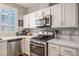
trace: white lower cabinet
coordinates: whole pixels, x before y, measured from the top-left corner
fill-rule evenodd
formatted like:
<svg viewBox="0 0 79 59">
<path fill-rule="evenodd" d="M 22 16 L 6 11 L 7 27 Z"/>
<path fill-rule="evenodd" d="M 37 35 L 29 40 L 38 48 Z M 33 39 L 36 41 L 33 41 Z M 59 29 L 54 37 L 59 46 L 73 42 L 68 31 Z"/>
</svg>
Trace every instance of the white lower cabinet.
<svg viewBox="0 0 79 59">
<path fill-rule="evenodd" d="M 58 56 L 60 52 L 59 50 L 59 46 L 54 44 L 48 44 L 48 56 Z"/>
<path fill-rule="evenodd" d="M 25 54 L 29 55 L 30 57 L 30 39 L 26 38 L 25 41 Z"/>
<path fill-rule="evenodd" d="M 0 56 L 7 56 L 7 49 L 6 48 L 8 47 L 0 47 Z"/>
<path fill-rule="evenodd" d="M 52 52 L 47 55 L 49 56 L 58 56 L 60 54 L 52 53 Z"/>
<path fill-rule="evenodd" d="M 75 56 L 77 55 L 77 49 L 75 48 L 65 47 L 61 47 L 61 55 L 64 55 Z"/>
<path fill-rule="evenodd" d="M 25 53 L 24 49 L 25 51 L 24 45 L 25 45 L 24 41 L 25 43 L 25 38 L 23 38 L 20 42 L 21 49 L 21 53 L 24 54 Z"/>
<path fill-rule="evenodd" d="M 48 43 L 48 56 L 78 56 L 79 52 L 78 53 L 79 49 L 79 48 L 76 48 L 64 46 L 60 45 L 56 45 L 52 43 Z"/>
<path fill-rule="evenodd" d="M 22 54 L 26 54 L 30 56 L 30 38 L 32 37 L 25 37 L 25 38 L 21 40 L 21 48 Z"/>
<path fill-rule="evenodd" d="M 7 41 L 1 41 L 0 44 L 0 56 L 7 56 Z"/>
</svg>

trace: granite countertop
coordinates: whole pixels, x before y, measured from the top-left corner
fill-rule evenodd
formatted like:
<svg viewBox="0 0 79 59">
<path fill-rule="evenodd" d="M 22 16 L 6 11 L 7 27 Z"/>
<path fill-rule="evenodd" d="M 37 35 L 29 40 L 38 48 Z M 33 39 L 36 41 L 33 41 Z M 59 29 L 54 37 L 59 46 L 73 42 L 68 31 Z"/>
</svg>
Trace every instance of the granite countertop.
<svg viewBox="0 0 79 59">
<path fill-rule="evenodd" d="M 75 48 L 79 48 L 79 41 L 72 41 L 61 39 L 52 39 L 47 41 L 49 42 L 47 43 L 52 43 L 60 45 L 67 46 Z"/>
</svg>

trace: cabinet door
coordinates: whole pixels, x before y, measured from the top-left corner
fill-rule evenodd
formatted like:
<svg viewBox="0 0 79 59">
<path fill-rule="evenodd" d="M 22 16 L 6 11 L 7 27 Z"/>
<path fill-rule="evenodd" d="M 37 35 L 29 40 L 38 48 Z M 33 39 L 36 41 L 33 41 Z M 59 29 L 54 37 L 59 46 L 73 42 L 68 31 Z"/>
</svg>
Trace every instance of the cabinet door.
<svg viewBox="0 0 79 59">
<path fill-rule="evenodd" d="M 50 7 L 49 7 L 47 9 L 46 7 L 43 11 L 44 13 L 44 17 L 50 15 Z"/>
<path fill-rule="evenodd" d="M 28 14 L 29 15 L 24 15 L 23 19 L 24 21 L 24 28 L 29 28 L 29 27 L 30 15 Z"/>
<path fill-rule="evenodd" d="M 63 17 L 64 21 L 62 22 L 62 26 L 65 27 L 78 27 L 78 5 L 74 3 L 66 3 L 68 4 L 63 4 L 63 9 L 64 7 L 63 11 L 64 9 L 63 13 L 64 13 L 63 15 L 64 19 Z"/>
<path fill-rule="evenodd" d="M 20 42 L 20 43 L 22 54 L 26 53 L 25 52 L 24 49 L 25 51 L 25 38 L 23 38 Z"/>
<path fill-rule="evenodd" d="M 35 25 L 36 20 L 35 16 L 35 12 L 33 13 L 31 13 L 30 16 L 30 28 L 36 28 L 36 23 Z"/>
<path fill-rule="evenodd" d="M 7 56 L 7 47 L 0 47 L 0 56 Z"/>
<path fill-rule="evenodd" d="M 48 46 L 48 56 L 55 56 L 59 55 L 60 51 L 59 50 L 59 46 L 54 44 L 49 43 Z"/>
<path fill-rule="evenodd" d="M 43 10 L 40 10 L 36 12 L 36 16 L 37 14 L 36 19 L 43 19 L 44 14 Z"/>
<path fill-rule="evenodd" d="M 62 4 L 58 4 L 51 7 L 51 9 L 52 21 L 52 28 L 59 27 L 61 27 L 61 23 L 62 17 L 61 19 L 62 14 L 61 16 L 62 12 Z"/>
<path fill-rule="evenodd" d="M 48 56 L 59 56 L 59 54 L 54 53 L 50 52 L 52 53 L 48 53 Z"/>
<path fill-rule="evenodd" d="M 3 41 L 3 43 L 1 40 L 0 45 L 0 56 L 7 56 L 7 41 Z"/>
<path fill-rule="evenodd" d="M 77 49 L 75 48 L 65 47 L 61 47 L 61 55 L 70 56 L 77 56 Z"/>
<path fill-rule="evenodd" d="M 30 56 L 30 39 L 27 39 L 26 37 L 25 42 L 25 53 Z"/>
</svg>

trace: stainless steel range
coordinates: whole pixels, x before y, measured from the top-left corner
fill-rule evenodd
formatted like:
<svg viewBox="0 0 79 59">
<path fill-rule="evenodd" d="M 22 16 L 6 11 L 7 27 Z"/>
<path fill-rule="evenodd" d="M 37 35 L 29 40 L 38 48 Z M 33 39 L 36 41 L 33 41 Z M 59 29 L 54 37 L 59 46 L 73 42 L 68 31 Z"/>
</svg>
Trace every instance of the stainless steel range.
<svg viewBox="0 0 79 59">
<path fill-rule="evenodd" d="M 47 54 L 47 41 L 53 38 L 53 36 L 51 35 L 39 35 L 36 37 L 31 38 L 30 45 L 30 52 L 31 56 L 37 56 L 35 55 L 40 56 L 47 56 L 48 52 Z"/>
</svg>

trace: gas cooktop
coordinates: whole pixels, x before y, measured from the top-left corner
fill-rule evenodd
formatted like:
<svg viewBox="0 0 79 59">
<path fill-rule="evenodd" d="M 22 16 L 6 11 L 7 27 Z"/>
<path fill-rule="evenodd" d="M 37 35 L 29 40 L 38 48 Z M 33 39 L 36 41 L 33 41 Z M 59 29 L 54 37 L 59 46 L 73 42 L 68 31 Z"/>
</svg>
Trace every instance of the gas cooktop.
<svg viewBox="0 0 79 59">
<path fill-rule="evenodd" d="M 33 37 L 30 39 L 34 40 L 38 41 L 37 40 L 46 42 L 48 40 L 52 39 L 54 37 L 51 35 L 38 35 L 37 37 Z"/>
</svg>

